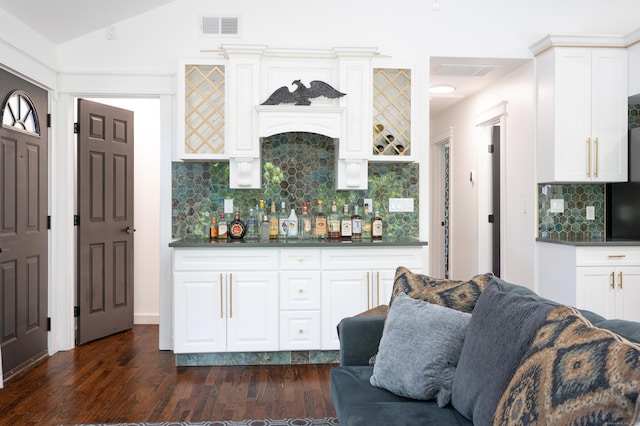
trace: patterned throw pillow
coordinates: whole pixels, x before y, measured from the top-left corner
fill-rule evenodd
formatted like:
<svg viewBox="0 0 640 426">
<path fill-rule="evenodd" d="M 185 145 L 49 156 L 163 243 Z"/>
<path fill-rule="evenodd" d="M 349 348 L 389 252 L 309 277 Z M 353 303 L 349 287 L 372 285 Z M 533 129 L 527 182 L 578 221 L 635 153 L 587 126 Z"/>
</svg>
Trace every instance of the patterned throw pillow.
<svg viewBox="0 0 640 426">
<path fill-rule="evenodd" d="M 640 422 L 640 347 L 607 330 L 594 327 L 572 307 L 557 307 L 550 312 L 502 396 L 494 415 L 494 426 L 511 425 L 634 425 Z"/>
<path fill-rule="evenodd" d="M 425 301 L 464 312 L 471 313 L 475 305 L 478 298 L 488 283 L 495 276 L 491 273 L 487 273 L 475 276 L 468 281 L 443 279 L 430 277 L 426 275 L 412 273 L 409 269 L 401 266 L 396 269 L 393 289 L 389 305 L 391 306 L 394 300 L 400 293 L 404 293 L 413 298 Z"/>
</svg>

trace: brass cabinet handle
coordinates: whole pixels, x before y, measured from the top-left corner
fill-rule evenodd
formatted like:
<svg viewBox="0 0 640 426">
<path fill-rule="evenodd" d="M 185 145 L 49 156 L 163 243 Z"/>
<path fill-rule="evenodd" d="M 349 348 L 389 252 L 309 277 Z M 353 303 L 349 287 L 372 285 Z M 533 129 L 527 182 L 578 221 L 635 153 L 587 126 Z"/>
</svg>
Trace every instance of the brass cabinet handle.
<svg viewBox="0 0 640 426">
<path fill-rule="evenodd" d="M 371 273 L 367 272 L 367 309 L 371 309 L 370 298 L 370 274 Z"/>
<path fill-rule="evenodd" d="M 623 287 L 623 273 L 621 272 L 619 272 L 619 289 L 622 289 Z"/>
<path fill-rule="evenodd" d="M 376 272 L 377 286 L 377 303 L 379 307 L 380 305 L 380 272 L 378 271 Z"/>
<path fill-rule="evenodd" d="M 587 160 L 587 177 L 591 177 L 591 139 L 589 136 L 587 139 L 587 151 L 588 155 Z"/>
<path fill-rule="evenodd" d="M 220 273 L 220 282 L 219 280 L 220 286 L 220 318 L 223 318 L 223 280 L 222 273 Z"/>
<path fill-rule="evenodd" d="M 229 276 L 229 317 L 232 318 L 233 314 L 233 307 L 232 309 L 233 303 L 232 299 L 233 289 L 232 291 L 233 286 L 233 282 L 232 273 L 230 273 Z"/>
<path fill-rule="evenodd" d="M 621 258 L 625 258 L 627 256 L 624 254 L 617 254 L 613 255 L 608 255 L 608 258 L 610 259 L 619 258 L 617 259 Z"/>
<path fill-rule="evenodd" d="M 612 272 L 611 275 L 611 281 L 610 285 L 611 289 L 615 289 L 615 272 Z"/>
<path fill-rule="evenodd" d="M 598 177 L 599 167 L 599 139 L 597 136 L 595 139 L 595 170 L 594 177 L 596 178 Z"/>
</svg>

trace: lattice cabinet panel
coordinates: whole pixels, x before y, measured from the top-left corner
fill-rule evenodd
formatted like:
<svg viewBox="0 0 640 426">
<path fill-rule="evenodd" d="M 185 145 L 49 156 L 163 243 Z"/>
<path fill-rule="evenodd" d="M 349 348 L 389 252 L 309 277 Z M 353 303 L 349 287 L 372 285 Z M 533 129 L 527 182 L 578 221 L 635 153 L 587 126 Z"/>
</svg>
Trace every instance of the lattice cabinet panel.
<svg viewBox="0 0 640 426">
<path fill-rule="evenodd" d="M 406 156 L 411 155 L 411 72 L 407 69 L 392 69 L 378 68 L 373 70 L 373 156 L 385 155 Z"/>
<path fill-rule="evenodd" d="M 194 65 L 186 64 L 185 72 L 185 154 L 224 154 L 225 146 L 225 69 L 223 65 Z"/>
</svg>

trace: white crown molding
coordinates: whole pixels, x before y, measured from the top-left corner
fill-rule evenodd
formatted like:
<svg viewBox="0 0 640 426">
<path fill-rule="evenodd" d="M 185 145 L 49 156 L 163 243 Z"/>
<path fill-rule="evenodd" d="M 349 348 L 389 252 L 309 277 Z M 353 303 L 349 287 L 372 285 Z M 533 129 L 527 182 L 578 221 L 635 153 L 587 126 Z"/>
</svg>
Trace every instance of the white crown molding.
<svg viewBox="0 0 640 426">
<path fill-rule="evenodd" d="M 531 52 L 536 56 L 550 48 L 557 47 L 585 47 L 600 48 L 604 47 L 625 48 L 628 46 L 627 40 L 624 36 L 616 35 L 548 35 L 541 40 L 530 47 Z"/>
</svg>

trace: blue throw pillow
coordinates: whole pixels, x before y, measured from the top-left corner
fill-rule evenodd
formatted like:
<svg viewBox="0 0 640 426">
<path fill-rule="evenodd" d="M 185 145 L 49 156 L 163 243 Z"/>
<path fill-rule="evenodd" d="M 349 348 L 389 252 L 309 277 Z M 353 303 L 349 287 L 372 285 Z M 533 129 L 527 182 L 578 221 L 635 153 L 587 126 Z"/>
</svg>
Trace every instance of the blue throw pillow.
<svg viewBox="0 0 640 426">
<path fill-rule="evenodd" d="M 504 391 L 548 313 L 558 304 L 542 301 L 532 295 L 522 295 L 504 291 L 498 279 L 494 279 L 487 286 L 479 298 L 474 309 L 453 381 L 451 402 L 455 409 L 469 419 L 476 425 L 491 425 L 495 410 Z"/>
</svg>

